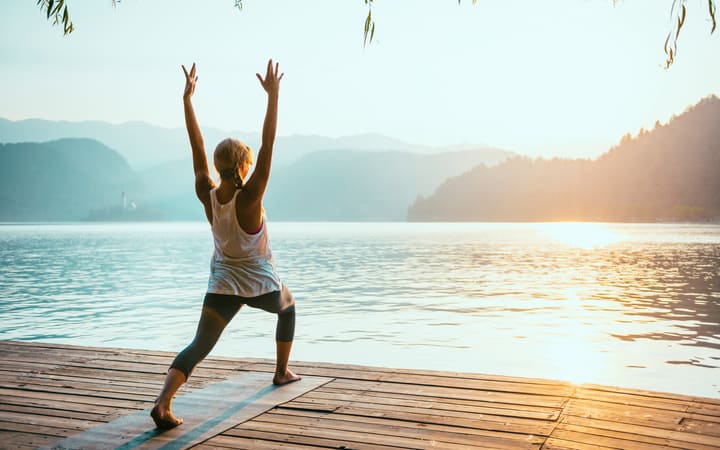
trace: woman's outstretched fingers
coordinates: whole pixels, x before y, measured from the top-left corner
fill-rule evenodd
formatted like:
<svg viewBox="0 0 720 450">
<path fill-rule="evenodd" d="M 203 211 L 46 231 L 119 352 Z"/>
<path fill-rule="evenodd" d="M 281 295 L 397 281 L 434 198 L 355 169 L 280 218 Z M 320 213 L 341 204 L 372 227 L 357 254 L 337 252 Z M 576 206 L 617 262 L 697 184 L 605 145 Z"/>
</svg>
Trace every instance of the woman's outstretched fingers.
<svg viewBox="0 0 720 450">
<path fill-rule="evenodd" d="M 279 83 L 282 78 L 285 74 L 281 74 L 278 77 L 279 67 L 279 63 L 275 63 L 273 66 L 273 61 L 271 58 L 268 62 L 266 73 L 264 78 L 258 73 L 256 73 L 256 76 L 260 82 L 264 90 L 269 93 L 277 93 L 279 87 Z"/>
<path fill-rule="evenodd" d="M 197 82 L 198 78 L 196 75 L 196 66 L 194 62 L 189 73 L 185 66 L 181 65 L 186 79 L 186 83 L 183 98 L 188 99 L 193 95 L 195 87 L 195 83 Z"/>
</svg>

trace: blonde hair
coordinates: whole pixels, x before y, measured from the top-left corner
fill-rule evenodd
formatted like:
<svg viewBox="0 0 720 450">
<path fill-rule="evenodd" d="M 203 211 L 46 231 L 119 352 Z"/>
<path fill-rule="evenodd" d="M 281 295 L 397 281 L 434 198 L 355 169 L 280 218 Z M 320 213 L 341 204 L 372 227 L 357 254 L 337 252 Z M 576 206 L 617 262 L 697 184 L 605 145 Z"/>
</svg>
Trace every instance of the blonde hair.
<svg viewBox="0 0 720 450">
<path fill-rule="evenodd" d="M 243 163 L 253 164 L 253 159 L 252 150 L 246 145 L 239 140 L 234 138 L 226 138 L 216 145 L 213 157 L 213 163 L 222 180 L 229 180 L 234 179 L 239 188 L 243 185 L 239 175 L 238 169 Z"/>
</svg>

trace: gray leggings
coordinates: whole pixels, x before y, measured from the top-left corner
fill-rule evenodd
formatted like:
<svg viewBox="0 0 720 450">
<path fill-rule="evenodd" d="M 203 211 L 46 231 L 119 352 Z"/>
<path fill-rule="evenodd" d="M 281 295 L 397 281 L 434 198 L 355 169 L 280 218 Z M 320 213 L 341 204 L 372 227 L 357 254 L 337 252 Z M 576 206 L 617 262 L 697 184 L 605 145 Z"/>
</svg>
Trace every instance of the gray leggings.
<svg viewBox="0 0 720 450">
<path fill-rule="evenodd" d="M 179 370 L 189 377 L 195 366 L 207 356 L 218 340 L 225 327 L 244 304 L 255 308 L 259 308 L 278 315 L 276 330 L 276 340 L 283 342 L 292 342 L 294 337 L 295 319 L 295 311 L 294 300 L 289 290 L 284 285 L 282 291 L 275 291 L 255 297 L 250 298 L 224 294 L 206 293 L 202 311 L 195 337 L 191 343 L 178 354 L 170 367 Z"/>
</svg>

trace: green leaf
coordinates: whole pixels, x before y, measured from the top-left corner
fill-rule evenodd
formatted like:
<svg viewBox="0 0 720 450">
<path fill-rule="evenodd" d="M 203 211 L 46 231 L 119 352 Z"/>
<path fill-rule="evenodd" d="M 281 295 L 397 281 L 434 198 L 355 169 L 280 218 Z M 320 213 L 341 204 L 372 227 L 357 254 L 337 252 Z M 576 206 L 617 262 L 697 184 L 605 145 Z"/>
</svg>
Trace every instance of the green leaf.
<svg viewBox="0 0 720 450">
<path fill-rule="evenodd" d="M 684 24 L 686 16 L 686 7 L 684 3 L 682 6 L 682 11 L 680 23 L 680 25 L 681 27 L 683 23 Z"/>
<path fill-rule="evenodd" d="M 64 4 L 64 0 L 58 0 L 53 9 L 52 13 L 55 17 L 56 15 L 56 20 L 60 10 L 62 8 Z"/>
<path fill-rule="evenodd" d="M 367 43 L 367 39 L 370 27 L 371 19 L 372 21 L 371 14 L 371 10 L 368 10 L 368 15 L 365 22 L 364 29 L 364 47 Z"/>
<path fill-rule="evenodd" d="M 716 22 L 716 7 L 714 1 L 715 0 L 708 0 L 709 14 L 711 18 L 712 22 L 711 34 L 715 31 L 717 23 Z"/>
<path fill-rule="evenodd" d="M 52 8 L 55 0 L 49 0 L 47 10 L 47 17 L 46 17 L 48 20 L 51 14 Z"/>
</svg>

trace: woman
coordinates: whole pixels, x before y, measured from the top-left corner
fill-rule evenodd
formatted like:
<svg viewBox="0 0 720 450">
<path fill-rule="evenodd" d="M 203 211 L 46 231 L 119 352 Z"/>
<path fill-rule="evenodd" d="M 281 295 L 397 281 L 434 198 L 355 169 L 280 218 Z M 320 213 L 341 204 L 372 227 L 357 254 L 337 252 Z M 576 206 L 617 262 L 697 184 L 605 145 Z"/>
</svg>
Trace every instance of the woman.
<svg viewBox="0 0 720 450">
<path fill-rule="evenodd" d="M 211 225 L 215 248 L 211 262 L 211 272 L 196 335 L 191 344 L 178 354 L 167 373 L 163 388 L 150 414 L 158 428 L 167 429 L 182 424 L 182 419 L 175 417 L 171 410 L 171 402 L 178 389 L 187 379 L 196 365 L 210 352 L 227 324 L 244 304 L 278 314 L 276 331 L 277 359 L 273 384 L 280 385 L 301 379 L 287 367 L 294 334 L 295 318 L 294 297 L 281 282 L 276 272 L 268 239 L 266 220 L 262 203 L 270 173 L 273 148 L 276 133 L 279 84 L 284 74 L 278 75 L 278 65 L 269 60 L 265 77 L 256 74 L 268 96 L 268 102 L 256 168 L 245 184 L 252 161 L 251 149 L 238 140 L 230 138 L 220 141 L 215 150 L 213 160 L 221 179 L 220 185 L 216 187 L 209 174 L 203 139 L 196 119 L 191 101 L 197 80 L 195 63 L 189 73 L 183 65 L 186 81 L 183 99 L 186 125 L 192 149 L 196 194 L 204 207 L 206 216 Z"/>
</svg>

